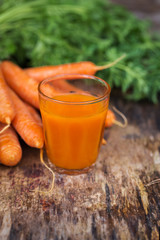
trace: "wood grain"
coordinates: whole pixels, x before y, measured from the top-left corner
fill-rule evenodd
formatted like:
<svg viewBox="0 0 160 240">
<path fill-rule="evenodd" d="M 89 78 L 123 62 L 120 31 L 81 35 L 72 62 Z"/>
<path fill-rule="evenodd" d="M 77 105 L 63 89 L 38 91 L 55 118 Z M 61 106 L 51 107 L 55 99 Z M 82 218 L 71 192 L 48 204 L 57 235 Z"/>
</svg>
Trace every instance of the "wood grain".
<svg viewBox="0 0 160 240">
<path fill-rule="evenodd" d="M 147 103 L 127 103 L 123 100 L 114 99 L 114 103 L 119 109 L 125 113 L 129 121 L 129 125 L 124 129 L 115 126 L 105 130 L 105 137 L 107 144 L 101 147 L 100 153 L 96 164 L 90 173 L 77 176 L 69 176 L 56 174 L 55 186 L 54 190 L 50 195 L 37 193 L 30 190 L 45 190 L 49 189 L 52 178 L 49 172 L 41 164 L 39 158 L 39 151 L 28 147 L 23 142 L 23 159 L 17 167 L 11 168 L 0 166 L 0 239 L 7 240 L 46 240 L 53 240 L 66 239 L 70 240 L 89 239 L 152 239 L 159 239 L 160 233 L 160 184 L 156 184 L 145 188 L 146 184 L 154 179 L 160 178 L 160 126 L 159 115 L 160 105 L 154 105 Z"/>
</svg>

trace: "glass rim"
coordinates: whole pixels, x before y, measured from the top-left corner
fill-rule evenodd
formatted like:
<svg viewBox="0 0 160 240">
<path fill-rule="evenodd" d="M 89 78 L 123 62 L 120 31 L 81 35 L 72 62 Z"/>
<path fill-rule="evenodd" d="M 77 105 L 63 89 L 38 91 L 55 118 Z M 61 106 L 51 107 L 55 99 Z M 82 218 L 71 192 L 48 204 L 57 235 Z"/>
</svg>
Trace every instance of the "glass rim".
<svg viewBox="0 0 160 240">
<path fill-rule="evenodd" d="M 58 103 L 72 105 L 80 105 L 91 104 L 96 103 L 102 101 L 107 98 L 109 97 L 111 91 L 111 87 L 110 86 L 107 82 L 100 78 L 96 76 L 84 74 L 59 74 L 61 75 L 56 75 L 52 77 L 47 78 L 41 81 L 38 86 L 38 91 L 39 95 L 41 95 L 49 101 L 52 101 Z M 106 88 L 106 89 L 105 93 L 101 96 L 100 97 L 96 97 L 96 99 L 92 100 L 82 101 L 78 102 L 72 101 L 66 101 L 57 99 L 53 97 L 50 97 L 45 94 L 41 91 L 41 86 L 46 83 L 63 78 L 65 78 L 66 80 L 67 76 L 69 81 L 70 77 L 72 77 L 73 78 L 75 75 L 75 80 L 79 78 L 78 77 L 82 79 L 86 79 L 97 80 L 97 81 L 102 83 Z M 66 92 L 65 94 L 67 94 Z"/>
</svg>

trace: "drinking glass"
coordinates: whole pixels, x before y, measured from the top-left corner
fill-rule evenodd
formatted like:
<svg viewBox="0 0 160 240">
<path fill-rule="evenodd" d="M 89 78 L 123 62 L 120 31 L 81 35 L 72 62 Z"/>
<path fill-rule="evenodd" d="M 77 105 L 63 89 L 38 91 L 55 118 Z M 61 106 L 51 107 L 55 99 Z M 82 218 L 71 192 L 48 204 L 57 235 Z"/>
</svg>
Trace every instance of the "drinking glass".
<svg viewBox="0 0 160 240">
<path fill-rule="evenodd" d="M 101 143 L 103 137 L 105 121 L 108 108 L 111 88 L 107 82 L 97 77 L 88 75 L 76 74 L 65 74 L 63 75 L 59 75 L 42 81 L 39 85 L 38 92 L 39 90 L 40 110 L 42 118 L 46 152 L 50 163 L 54 170 L 61 173 L 74 174 L 87 172 L 96 161 L 100 149 Z"/>
</svg>

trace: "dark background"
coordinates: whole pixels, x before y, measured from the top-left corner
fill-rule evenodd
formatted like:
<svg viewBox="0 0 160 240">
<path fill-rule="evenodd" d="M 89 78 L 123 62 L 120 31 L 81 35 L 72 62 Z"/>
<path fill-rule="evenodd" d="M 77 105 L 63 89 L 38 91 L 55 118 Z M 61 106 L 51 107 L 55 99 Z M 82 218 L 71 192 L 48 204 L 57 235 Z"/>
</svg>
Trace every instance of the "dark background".
<svg viewBox="0 0 160 240">
<path fill-rule="evenodd" d="M 148 19 L 152 21 L 153 25 L 152 29 L 155 31 L 160 31 L 160 0 L 111 0 L 111 2 L 119 4 L 124 6 L 129 10 L 133 12 L 137 16 L 141 19 Z"/>
</svg>

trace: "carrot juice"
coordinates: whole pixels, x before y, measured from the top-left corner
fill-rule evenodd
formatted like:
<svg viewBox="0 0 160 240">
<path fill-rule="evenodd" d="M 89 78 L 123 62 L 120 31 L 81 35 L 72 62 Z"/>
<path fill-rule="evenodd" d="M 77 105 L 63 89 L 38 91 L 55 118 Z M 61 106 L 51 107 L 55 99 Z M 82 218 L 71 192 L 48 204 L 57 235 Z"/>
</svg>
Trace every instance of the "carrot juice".
<svg viewBox="0 0 160 240">
<path fill-rule="evenodd" d="M 45 139 L 45 144 L 47 155 L 50 161 L 55 166 L 61 169 L 70 170 L 79 170 L 87 168 L 92 165 L 96 161 L 101 143 L 102 137 L 103 137 L 104 125 L 108 107 L 108 97 L 101 100 L 95 96 L 92 95 L 88 93 L 60 93 L 56 95 L 51 99 L 43 99 L 43 97 L 40 97 L 40 109 L 42 117 L 43 126 Z"/>
</svg>

